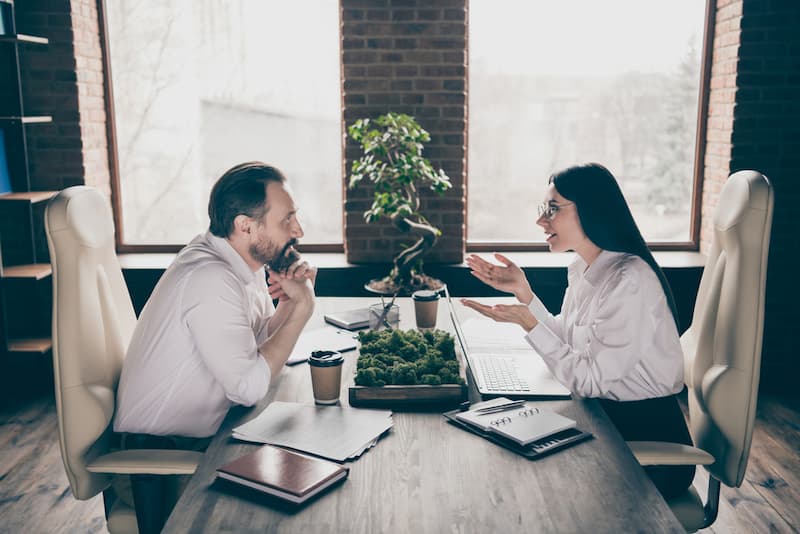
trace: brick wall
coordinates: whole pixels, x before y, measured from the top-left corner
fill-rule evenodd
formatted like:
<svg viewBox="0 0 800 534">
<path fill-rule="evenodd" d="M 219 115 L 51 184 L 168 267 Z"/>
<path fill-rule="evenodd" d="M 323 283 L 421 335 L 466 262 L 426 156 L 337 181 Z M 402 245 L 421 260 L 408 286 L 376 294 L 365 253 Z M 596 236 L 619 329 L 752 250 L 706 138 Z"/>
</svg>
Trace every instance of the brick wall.
<svg viewBox="0 0 800 534">
<path fill-rule="evenodd" d="M 110 179 L 105 107 L 104 74 L 96 0 L 71 0 L 71 15 L 74 40 L 74 50 L 77 72 L 78 109 L 82 143 L 82 154 L 85 183 L 101 190 L 110 195 Z"/>
<path fill-rule="evenodd" d="M 436 167 L 442 167 L 451 179 L 454 187 L 441 198 L 429 191 L 422 194 L 422 211 L 434 226 L 442 230 L 443 234 L 436 246 L 425 259 L 431 262 L 461 262 L 464 255 L 466 147 L 466 0 L 342 0 L 342 81 L 344 130 L 357 119 L 367 117 L 373 118 L 389 111 L 401 112 L 414 116 L 432 136 L 424 152 Z M 372 205 L 372 189 L 361 183 L 357 189 L 345 192 L 345 250 L 349 262 L 388 262 L 401 248 L 402 244 L 415 241 L 384 222 L 366 225 L 362 213 Z M 345 147 L 345 177 L 360 154 L 359 147 L 348 138 Z"/>
<path fill-rule="evenodd" d="M 797 286 L 789 258 L 800 246 L 798 235 L 800 220 L 796 207 L 800 201 L 800 85 L 800 41 L 796 29 L 800 24 L 800 2 L 788 0 L 761 1 L 717 0 L 716 22 L 707 129 L 702 209 L 701 251 L 708 250 L 711 240 L 711 218 L 724 182 L 731 173 L 744 169 L 758 170 L 768 176 L 775 190 L 775 204 L 767 282 L 762 360 L 762 391 L 797 391 L 793 380 L 800 370 L 800 361 L 796 357 L 796 336 L 792 335 L 796 320 Z"/>
<path fill-rule="evenodd" d="M 51 115 L 54 121 L 50 124 L 32 125 L 27 129 L 31 186 L 33 190 L 59 190 L 69 186 L 87 183 L 110 193 L 105 124 L 103 74 L 95 0 L 32 0 L 17 3 L 17 15 L 20 31 L 49 38 L 49 44 L 45 46 L 28 45 L 21 56 L 23 94 L 27 114 Z"/>
<path fill-rule="evenodd" d="M 730 170 L 754 169 L 763 172 L 770 180 L 775 190 L 775 199 L 768 271 L 762 373 L 762 387 L 766 390 L 797 391 L 795 383 L 800 369 L 796 334 L 798 287 L 792 256 L 800 249 L 800 178 L 800 52 L 800 2 L 793 0 L 749 1 L 742 4 L 741 33 L 736 81 L 736 98 L 733 116 Z"/>
<path fill-rule="evenodd" d="M 736 80 L 740 35 L 740 24 L 743 0 L 717 0 L 717 11 L 715 21 L 707 121 L 706 126 L 706 143 L 701 214 L 701 251 L 705 251 L 710 247 L 712 234 L 711 229 L 713 211 L 716 206 L 721 189 L 730 174 L 731 142 L 736 91 Z"/>
<path fill-rule="evenodd" d="M 81 152 L 81 133 L 76 82 L 76 66 L 73 48 L 73 31 L 71 25 L 71 9 L 69 0 L 33 0 L 29 2 L 16 2 L 16 12 L 19 30 L 48 38 L 50 44 L 42 46 L 29 45 L 20 56 L 22 75 L 23 100 L 28 114 L 52 115 L 53 123 L 32 125 L 27 129 L 30 177 L 32 190 L 59 190 L 71 185 L 83 184 L 83 170 Z"/>
</svg>

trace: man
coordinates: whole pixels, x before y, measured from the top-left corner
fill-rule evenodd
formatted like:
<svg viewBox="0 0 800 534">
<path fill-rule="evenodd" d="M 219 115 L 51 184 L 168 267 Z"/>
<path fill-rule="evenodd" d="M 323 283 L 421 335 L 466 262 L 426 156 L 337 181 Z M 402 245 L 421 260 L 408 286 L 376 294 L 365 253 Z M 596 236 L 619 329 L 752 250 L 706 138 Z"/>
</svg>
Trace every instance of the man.
<svg viewBox="0 0 800 534">
<path fill-rule="evenodd" d="M 210 228 L 182 250 L 160 280 L 140 316 L 123 365 L 118 391 L 114 430 L 129 439 L 128 448 L 164 446 L 162 441 L 148 437 L 179 436 L 176 447 L 185 448 L 180 439 L 213 437 L 232 404 L 253 405 L 267 393 L 271 377 L 279 375 L 313 309 L 315 269 L 302 260 L 293 247 L 303 235 L 296 208 L 282 173 L 264 163 L 252 162 L 235 166 L 224 174 L 213 187 L 209 202 Z M 270 287 L 265 289 L 264 265 L 268 266 Z M 271 301 L 279 298 L 277 310 Z"/>
<path fill-rule="evenodd" d="M 122 448 L 204 449 L 233 404 L 251 406 L 266 395 L 271 378 L 279 374 L 314 309 L 313 284 L 317 271 L 301 259 L 293 247 L 303 235 L 296 208 L 283 176 L 276 168 L 253 161 L 236 166 L 225 173 L 213 187 L 209 202 L 210 231 L 195 238 L 178 256 L 159 281 L 137 322 L 124 362 L 118 388 L 114 430 L 122 435 Z M 138 526 L 141 533 L 160 532 L 186 479 L 137 474 L 130 479 Z M 265 288 L 264 265 L 269 273 L 269 289 Z M 279 299 L 277 310 L 271 300 Z"/>
</svg>

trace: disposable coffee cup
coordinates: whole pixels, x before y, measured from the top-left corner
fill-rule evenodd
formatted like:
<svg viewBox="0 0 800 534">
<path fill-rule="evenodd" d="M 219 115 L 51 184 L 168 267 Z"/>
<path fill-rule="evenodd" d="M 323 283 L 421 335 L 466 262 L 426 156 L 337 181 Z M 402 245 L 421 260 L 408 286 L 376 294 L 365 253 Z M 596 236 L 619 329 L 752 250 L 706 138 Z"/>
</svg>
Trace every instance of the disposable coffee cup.
<svg viewBox="0 0 800 534">
<path fill-rule="evenodd" d="M 316 404 L 331 405 L 338 403 L 340 392 L 342 366 L 344 359 L 341 353 L 337 351 L 313 351 L 308 361 L 310 370 L 313 394 Z"/>
<path fill-rule="evenodd" d="M 416 323 L 418 329 L 425 329 L 434 328 L 436 325 L 438 302 L 439 296 L 437 292 L 430 290 L 418 290 L 411 295 L 414 303 Z"/>
<path fill-rule="evenodd" d="M 399 308 L 398 304 L 386 304 L 378 303 L 369 306 L 369 326 L 370 330 L 394 329 L 398 328 L 400 319 Z"/>
</svg>

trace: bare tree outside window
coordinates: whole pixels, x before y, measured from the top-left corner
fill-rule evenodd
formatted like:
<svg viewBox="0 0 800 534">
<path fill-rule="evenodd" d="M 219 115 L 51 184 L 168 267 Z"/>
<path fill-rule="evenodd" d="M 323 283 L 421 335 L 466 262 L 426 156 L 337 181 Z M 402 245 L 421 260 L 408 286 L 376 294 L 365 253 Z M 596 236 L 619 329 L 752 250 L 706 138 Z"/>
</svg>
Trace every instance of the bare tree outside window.
<svg viewBox="0 0 800 534">
<path fill-rule="evenodd" d="M 225 170 L 242 161 L 260 160 L 277 166 L 289 177 L 306 235 L 303 243 L 342 243 L 342 189 L 338 2 L 323 0 L 286 1 L 280 0 L 106 0 L 106 11 L 115 107 L 124 237 L 126 244 L 182 244 L 208 227 L 207 200 L 212 184 Z"/>
<path fill-rule="evenodd" d="M 565 0 L 558 2 L 531 2 L 527 0 L 471 0 L 469 7 L 469 126 L 468 237 L 470 242 L 543 242 L 543 235 L 536 225 L 535 205 L 543 199 L 549 174 L 571 165 L 595 161 L 606 165 L 618 178 L 644 236 L 649 241 L 690 241 L 691 201 L 705 11 L 705 0 L 677 0 L 667 3 L 632 0 Z"/>
</svg>

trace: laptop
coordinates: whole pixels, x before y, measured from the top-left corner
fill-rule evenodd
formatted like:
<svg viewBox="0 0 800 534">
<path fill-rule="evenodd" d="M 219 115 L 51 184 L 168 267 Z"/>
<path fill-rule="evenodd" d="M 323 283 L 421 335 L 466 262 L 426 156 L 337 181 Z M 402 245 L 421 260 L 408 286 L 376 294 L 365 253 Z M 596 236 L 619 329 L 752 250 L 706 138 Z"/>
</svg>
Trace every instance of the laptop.
<svg viewBox="0 0 800 534">
<path fill-rule="evenodd" d="M 505 326 L 490 319 L 470 319 L 466 324 L 476 327 L 472 330 L 476 335 L 471 336 L 472 342 L 465 336 L 463 328 L 446 286 L 444 290 L 450 317 L 454 327 L 457 340 L 466 359 L 475 384 L 482 397 L 494 397 L 498 396 L 522 398 L 569 398 L 570 390 L 556 380 L 540 356 L 522 338 L 522 332 L 516 327 L 516 337 L 522 343 L 511 343 Z"/>
</svg>

